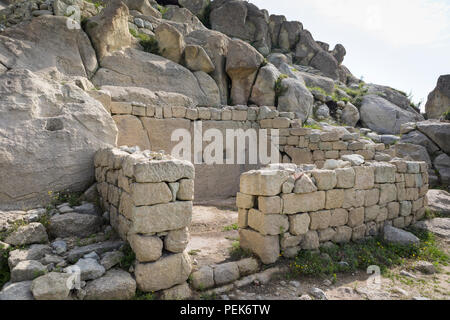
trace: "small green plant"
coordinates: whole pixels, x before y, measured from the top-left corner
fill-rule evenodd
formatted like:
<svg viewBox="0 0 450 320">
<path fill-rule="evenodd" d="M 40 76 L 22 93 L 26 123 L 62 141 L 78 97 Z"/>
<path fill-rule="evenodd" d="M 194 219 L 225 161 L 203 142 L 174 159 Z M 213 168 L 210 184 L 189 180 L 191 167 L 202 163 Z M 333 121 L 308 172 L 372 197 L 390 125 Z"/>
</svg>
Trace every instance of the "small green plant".
<svg viewBox="0 0 450 320">
<path fill-rule="evenodd" d="M 204 12 L 199 18 L 202 23 L 206 28 L 211 29 L 210 15 L 211 11 L 211 1 L 208 1 L 208 4 L 204 10 Z"/>
<path fill-rule="evenodd" d="M 203 300 L 216 300 L 217 298 L 217 294 L 213 292 L 214 293 L 204 293 L 200 295 L 200 299 Z"/>
<path fill-rule="evenodd" d="M 50 215 L 48 213 L 44 213 L 46 214 L 43 214 L 40 218 L 38 222 L 39 222 L 47 229 L 49 228 L 50 224 Z"/>
<path fill-rule="evenodd" d="M 443 113 L 442 118 L 447 121 L 450 121 L 450 109 L 448 110 L 447 111 Z"/>
<path fill-rule="evenodd" d="M 317 124 L 304 124 L 303 126 L 304 128 L 315 129 L 319 130 L 322 128 Z"/>
<path fill-rule="evenodd" d="M 139 42 L 142 46 L 144 49 L 144 51 L 150 53 L 158 55 L 160 54 L 159 46 L 158 45 L 158 41 L 153 37 L 146 36 L 148 37 L 144 39 L 143 39 Z"/>
<path fill-rule="evenodd" d="M 433 234 L 427 232 L 410 229 L 421 241 L 419 245 L 412 245 L 404 246 L 396 244 L 386 243 L 380 238 L 369 239 L 362 243 L 353 243 L 345 244 L 331 248 L 322 248 L 320 253 L 307 251 L 301 251 L 292 263 L 290 263 L 290 269 L 295 274 L 329 276 L 342 272 L 353 272 L 359 269 L 365 270 L 371 265 L 375 265 L 379 266 L 383 274 L 387 273 L 388 268 L 392 266 L 405 264 L 406 259 L 429 261 L 438 264 L 447 265 L 450 261 L 450 257 L 438 247 Z"/>
<path fill-rule="evenodd" d="M 188 253 L 189 255 L 194 256 L 198 255 L 201 251 L 202 250 L 196 249 L 192 250 L 191 249 Z"/>
<path fill-rule="evenodd" d="M 287 88 L 282 85 L 282 81 L 287 78 L 288 78 L 288 75 L 284 74 L 281 74 L 276 81 L 274 89 L 275 90 L 276 102 L 277 103 L 279 97 L 285 93 L 287 89 Z"/>
<path fill-rule="evenodd" d="M 166 14 L 169 8 L 163 7 L 165 6 L 158 5 L 157 8 L 160 13 L 164 16 L 165 12 Z"/>
<path fill-rule="evenodd" d="M 234 230 L 238 230 L 239 228 L 238 224 L 236 223 L 228 226 L 223 227 L 223 232 L 226 232 Z"/>
<path fill-rule="evenodd" d="M 242 260 L 240 259 L 252 257 L 253 255 L 251 251 L 243 248 L 240 246 L 240 242 L 237 240 L 235 241 L 233 241 L 232 246 L 230 249 L 230 256 L 233 261 Z"/>
<path fill-rule="evenodd" d="M 10 223 L 8 227 L 5 231 L 0 232 L 0 241 L 2 241 L 8 237 L 11 234 L 19 229 L 19 227 L 24 226 L 28 224 L 25 220 L 21 219 L 20 220 L 16 220 Z"/>
<path fill-rule="evenodd" d="M 432 219 L 437 218 L 444 217 L 443 215 L 438 212 L 433 211 L 428 208 L 426 209 L 425 210 L 425 218 L 428 219 Z"/>
<path fill-rule="evenodd" d="M 158 47 L 158 42 L 155 38 L 143 33 L 139 33 L 134 29 L 129 28 L 129 32 L 136 38 L 139 39 L 139 44 L 143 47 L 144 51 L 150 53 L 158 55 L 160 55 L 159 46 Z"/>
<path fill-rule="evenodd" d="M 10 247 L 6 248 L 1 244 L 0 245 L 0 288 L 2 288 L 4 284 L 10 280 L 10 270 L 8 265 L 7 260 L 9 256 L 9 253 L 11 249 Z"/>
<path fill-rule="evenodd" d="M 363 97 L 368 93 L 368 89 L 366 88 L 365 87 L 365 83 L 361 82 L 358 87 L 357 89 L 354 89 L 343 86 L 339 86 L 335 85 L 335 89 L 339 89 L 343 91 L 349 96 L 351 97 L 351 98 L 340 96 L 337 91 L 337 90 L 334 92 L 332 97 L 335 102 L 340 101 L 349 102 L 359 108 L 361 106 Z"/>
<path fill-rule="evenodd" d="M 125 270 L 126 270 L 127 272 L 134 262 L 136 258 L 135 254 L 129 245 L 126 245 L 123 250 L 124 255 L 121 260 L 119 264 L 120 267 Z"/>
<path fill-rule="evenodd" d="M 132 36 L 137 38 L 138 37 L 138 33 L 136 29 L 129 28 L 129 31 Z"/>
<path fill-rule="evenodd" d="M 326 96 L 328 95 L 326 91 L 322 88 L 318 87 L 315 87 L 307 86 L 308 90 L 312 92 L 315 91 L 316 91 Z"/>
<path fill-rule="evenodd" d="M 133 300 L 146 301 L 151 301 L 156 300 L 156 296 L 154 292 L 147 293 L 142 291 L 138 289 L 136 292 L 135 296 Z"/>
<path fill-rule="evenodd" d="M 67 203 L 72 207 L 81 205 L 81 200 L 80 198 L 82 194 L 81 192 L 69 192 L 71 191 L 57 192 L 49 191 L 48 194 L 50 198 L 50 205 L 54 207 L 61 204 L 66 203 Z"/>
</svg>

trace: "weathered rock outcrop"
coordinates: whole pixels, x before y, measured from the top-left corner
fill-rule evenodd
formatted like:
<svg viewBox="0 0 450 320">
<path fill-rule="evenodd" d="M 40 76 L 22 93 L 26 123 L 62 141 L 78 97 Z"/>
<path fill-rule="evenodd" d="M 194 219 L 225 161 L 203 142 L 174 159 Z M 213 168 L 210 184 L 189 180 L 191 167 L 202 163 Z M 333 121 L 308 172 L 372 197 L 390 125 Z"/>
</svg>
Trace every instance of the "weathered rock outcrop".
<svg viewBox="0 0 450 320">
<path fill-rule="evenodd" d="M 364 126 L 370 128 L 370 129 L 382 134 L 396 134 L 400 133 L 400 127 L 402 124 L 414 121 L 420 121 L 424 118 L 419 114 L 410 112 L 402 109 L 396 105 L 377 95 L 367 95 L 364 96 L 360 110 L 361 120 Z"/>
<path fill-rule="evenodd" d="M 268 64 L 260 69 L 257 76 L 256 80 L 253 86 L 250 101 L 260 106 L 275 106 L 276 99 L 275 86 L 276 82 L 281 74 L 277 68 L 273 64 Z"/>
<path fill-rule="evenodd" d="M 402 136 L 399 144 L 395 146 L 397 152 L 397 156 L 405 157 L 409 157 L 415 160 L 425 161 L 429 164 L 430 184 L 435 185 L 439 184 L 450 185 L 450 148 L 448 142 L 450 138 L 450 123 L 446 122 L 442 122 L 435 120 L 429 120 L 416 123 L 408 123 L 403 125 L 401 129 Z"/>
<path fill-rule="evenodd" d="M 0 36 L 0 63 L 9 69 L 16 68 L 25 68 L 38 73 L 48 73 L 56 68 L 61 73 L 67 76 L 76 76 L 91 77 L 98 67 L 96 56 L 88 37 L 81 29 L 70 29 L 66 26 L 69 20 L 65 17 L 46 16 L 42 16 L 33 19 L 29 22 L 14 26 L 4 31 Z"/>
<path fill-rule="evenodd" d="M 179 0 L 178 2 L 181 7 L 187 8 L 187 9 L 198 17 L 203 18 L 207 12 L 206 11 L 210 2 L 209 0 Z"/>
<path fill-rule="evenodd" d="M 102 60 L 102 67 L 96 74 L 92 80 L 95 85 L 100 86 L 108 85 L 115 86 L 143 87 L 155 91 L 163 91 L 183 94 L 191 98 L 199 104 L 207 105 L 211 105 L 211 97 L 207 97 L 203 91 L 197 79 L 189 70 L 178 64 L 159 56 L 134 49 L 130 48 L 124 50 L 115 52 Z M 221 101 L 214 101 L 217 105 Z"/>
<path fill-rule="evenodd" d="M 115 51 L 131 45 L 131 36 L 129 32 L 128 22 L 129 10 L 127 6 L 123 2 L 117 1 L 111 1 L 105 9 L 98 15 L 88 20 L 85 28 L 96 50 L 97 55 L 100 60 L 108 54 Z"/>
<path fill-rule="evenodd" d="M 158 42 L 159 49 L 162 56 L 176 63 L 180 63 L 185 48 L 185 44 L 183 36 L 177 29 L 167 23 L 163 23 L 158 26 L 155 30 L 156 39 Z"/>
<path fill-rule="evenodd" d="M 271 42 L 271 38 L 269 32 L 269 16 L 266 10 L 260 10 L 254 5 L 245 1 L 235 0 L 219 0 L 213 2 L 211 8 L 210 20 L 212 29 L 219 31 L 231 37 L 235 37 L 251 43 L 261 54 L 266 55 L 270 53 L 272 47 Z"/>
<path fill-rule="evenodd" d="M 306 121 L 312 113 L 312 108 L 314 99 L 312 95 L 309 91 L 304 85 L 301 81 L 294 79 L 289 78 L 281 80 L 281 84 L 284 92 L 279 96 L 278 101 L 278 110 L 286 112 L 294 112 L 302 121 Z"/>
<path fill-rule="evenodd" d="M 92 160 L 95 151 L 102 146 L 116 144 L 117 127 L 102 105 L 73 84 L 61 84 L 44 79 L 27 70 L 14 69 L 0 76 L 0 126 L 2 134 L 0 141 L 0 173 L 3 182 L 0 188 L 0 208 L 20 208 L 24 206 L 41 204 L 49 201 L 48 192 L 65 190 L 82 191 L 91 185 L 94 177 Z"/>
<path fill-rule="evenodd" d="M 186 67 L 192 71 L 202 71 L 206 73 L 210 73 L 214 71 L 215 67 L 205 50 L 201 46 L 195 45 L 187 45 L 185 49 L 184 54 L 185 63 Z"/>
<path fill-rule="evenodd" d="M 239 40 L 233 40 L 229 45 L 226 63 L 226 71 L 232 80 L 231 97 L 232 103 L 235 105 L 246 105 L 250 96 L 252 87 L 256 77 L 257 72 L 264 59 L 263 56 L 252 47 L 243 41 Z"/>
<path fill-rule="evenodd" d="M 450 111 L 450 75 L 443 75 L 439 77 L 436 88 L 429 94 L 427 103 L 425 107 L 428 119 L 438 119 L 442 116 L 444 112 Z"/>
</svg>

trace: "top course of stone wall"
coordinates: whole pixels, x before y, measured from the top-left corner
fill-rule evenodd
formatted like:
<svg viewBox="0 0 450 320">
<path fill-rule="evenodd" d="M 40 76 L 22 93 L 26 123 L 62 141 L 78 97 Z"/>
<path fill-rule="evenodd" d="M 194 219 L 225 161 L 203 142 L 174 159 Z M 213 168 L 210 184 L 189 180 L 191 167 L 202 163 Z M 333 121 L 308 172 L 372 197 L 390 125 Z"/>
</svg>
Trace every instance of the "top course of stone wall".
<svg viewBox="0 0 450 320">
<path fill-rule="evenodd" d="M 328 160 L 325 166 L 335 168 L 331 170 L 317 170 L 313 166 L 271 165 L 265 169 L 250 171 L 242 175 L 240 181 L 240 191 L 237 195 L 236 203 L 239 210 L 240 244 L 243 248 L 252 250 L 266 264 L 275 263 L 280 255 L 293 258 L 302 249 L 313 250 L 329 243 L 342 243 L 359 240 L 376 235 L 387 225 L 404 228 L 425 216 L 425 196 L 428 190 L 428 181 L 427 164 L 423 162 L 413 162 L 395 159 L 390 162 L 373 162 L 357 165 L 351 161 L 340 161 Z"/>
</svg>

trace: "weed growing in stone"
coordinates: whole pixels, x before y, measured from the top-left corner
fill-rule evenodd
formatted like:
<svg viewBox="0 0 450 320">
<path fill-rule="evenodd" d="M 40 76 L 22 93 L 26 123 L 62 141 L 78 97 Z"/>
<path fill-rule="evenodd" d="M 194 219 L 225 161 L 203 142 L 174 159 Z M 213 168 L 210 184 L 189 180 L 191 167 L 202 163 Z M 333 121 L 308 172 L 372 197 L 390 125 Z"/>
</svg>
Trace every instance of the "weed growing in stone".
<svg viewBox="0 0 450 320">
<path fill-rule="evenodd" d="M 240 246 L 240 242 L 239 241 L 235 241 L 232 243 L 232 247 L 230 249 L 230 254 L 231 260 L 235 261 L 240 260 L 246 258 L 252 257 L 253 255 L 251 251 L 243 248 Z"/>
<path fill-rule="evenodd" d="M 446 266 L 450 261 L 450 257 L 439 248 L 433 234 L 429 232 L 425 232 L 411 229 L 421 240 L 420 245 L 412 245 L 406 246 L 388 243 L 379 238 L 373 238 L 360 243 L 351 243 L 329 248 L 321 248 L 319 252 L 305 251 L 301 251 L 295 259 L 290 264 L 290 269 L 293 274 L 300 275 L 331 276 L 338 273 L 349 272 L 353 272 L 359 269 L 366 270 L 369 266 L 374 265 L 379 266 L 382 273 L 386 273 L 389 267 L 404 264 L 407 259 L 412 260 L 423 260 L 431 262 L 437 265 L 441 264 Z"/>
<path fill-rule="evenodd" d="M 134 300 L 147 301 L 151 301 L 156 300 L 156 296 L 155 296 L 154 292 L 148 293 L 143 292 L 138 289 L 136 292 L 134 299 Z"/>
<path fill-rule="evenodd" d="M 303 127 L 306 128 L 315 129 L 320 130 L 321 128 L 319 125 L 315 124 L 304 124 Z"/>
<path fill-rule="evenodd" d="M 59 205 L 65 203 L 67 203 L 72 207 L 81 205 L 81 200 L 80 198 L 82 194 L 81 192 L 72 192 L 68 191 L 60 192 L 55 192 L 49 191 L 48 194 L 50 198 L 50 205 L 51 206 L 46 209 L 51 209 L 51 208 Z"/>
<path fill-rule="evenodd" d="M 136 258 L 135 254 L 129 245 L 126 245 L 123 250 L 124 255 L 121 260 L 119 264 L 119 265 L 123 270 L 128 271 L 134 262 Z"/>
<path fill-rule="evenodd" d="M 201 251 L 199 250 L 192 250 L 188 252 L 189 255 L 194 256 L 199 255 L 197 254 Z"/>
<path fill-rule="evenodd" d="M 10 279 L 10 270 L 7 261 L 9 254 L 10 248 L 4 248 L 1 243 L 0 246 L 0 288 L 2 288 L 4 284 L 8 282 Z"/>
<path fill-rule="evenodd" d="M 234 230 L 238 230 L 239 228 L 238 224 L 234 224 L 227 226 L 223 227 L 223 232 L 233 231 Z"/>
<path fill-rule="evenodd" d="M 444 112 L 443 116 L 442 116 L 444 120 L 450 121 L 450 108 L 448 111 Z"/>
</svg>

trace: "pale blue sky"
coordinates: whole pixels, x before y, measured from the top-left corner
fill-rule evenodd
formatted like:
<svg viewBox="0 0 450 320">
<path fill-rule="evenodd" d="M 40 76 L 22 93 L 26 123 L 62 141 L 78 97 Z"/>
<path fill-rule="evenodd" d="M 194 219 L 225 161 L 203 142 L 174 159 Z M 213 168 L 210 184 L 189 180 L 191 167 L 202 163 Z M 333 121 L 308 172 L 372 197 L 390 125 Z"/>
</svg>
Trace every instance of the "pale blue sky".
<svg viewBox="0 0 450 320">
<path fill-rule="evenodd" d="M 357 78 L 363 76 L 365 81 L 390 86 L 412 94 L 415 102 L 424 101 L 423 108 L 429 93 L 434 89 L 439 75 L 450 74 L 450 0 L 291 0 L 249 0 L 261 9 L 267 9 L 270 14 L 283 14 L 290 20 L 300 21 L 312 34 L 316 40 L 328 42 L 332 49 L 337 42 L 346 46 L 347 52 L 344 63 Z"/>
</svg>

